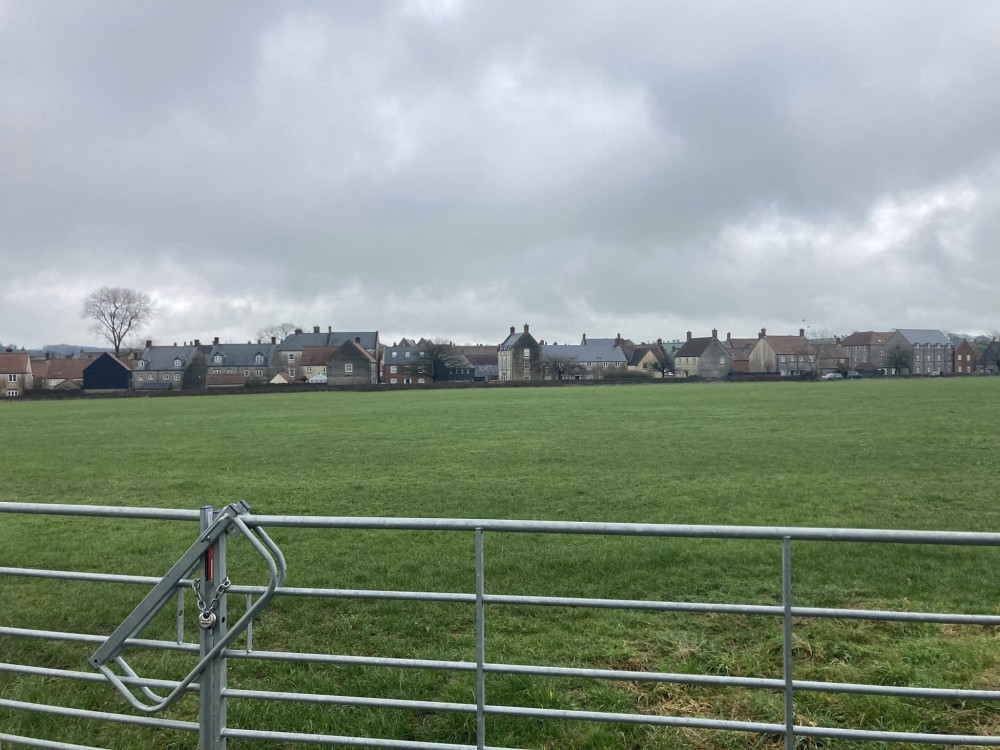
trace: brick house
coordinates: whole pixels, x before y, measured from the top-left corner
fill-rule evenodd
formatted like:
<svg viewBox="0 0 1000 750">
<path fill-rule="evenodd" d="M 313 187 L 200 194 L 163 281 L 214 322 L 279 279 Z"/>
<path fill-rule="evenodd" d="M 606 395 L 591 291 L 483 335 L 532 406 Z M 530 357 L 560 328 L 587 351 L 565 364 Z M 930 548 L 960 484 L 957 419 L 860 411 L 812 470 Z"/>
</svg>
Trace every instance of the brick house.
<svg viewBox="0 0 1000 750">
<path fill-rule="evenodd" d="M 152 341 L 147 339 L 146 346 L 134 363 L 132 383 L 135 391 L 162 390 L 199 389 L 205 387 L 207 372 L 207 359 L 198 340 L 189 345 L 153 346 Z"/>
<path fill-rule="evenodd" d="M 976 372 L 977 362 L 976 354 L 975 350 L 969 342 L 964 338 L 955 349 L 954 354 L 954 364 L 953 371 L 957 374 L 971 374 Z"/>
<path fill-rule="evenodd" d="M 244 386 L 250 383 L 268 383 L 281 367 L 275 338 L 268 343 L 221 344 L 217 336 L 207 354 L 207 366 L 206 387 L 231 387 Z"/>
<path fill-rule="evenodd" d="M 686 334 L 687 339 L 675 355 L 675 371 L 678 377 L 700 377 L 710 379 L 721 379 L 727 377 L 732 369 L 732 359 L 730 351 L 719 341 L 717 329 L 713 329 L 711 337 L 701 337 L 693 338 L 690 330 Z"/>
<path fill-rule="evenodd" d="M 33 381 L 32 366 L 29 354 L 25 351 L 15 352 L 8 348 L 4 352 L 0 352 L 0 377 L 4 386 L 3 395 L 7 398 L 14 398 L 21 397 L 25 392 L 33 387 Z"/>
<path fill-rule="evenodd" d="M 280 370 L 287 375 L 290 381 L 302 380 L 301 373 L 296 371 L 300 366 L 300 358 L 305 347 L 336 347 L 347 341 L 356 342 L 360 338 L 360 345 L 378 362 L 382 361 L 384 347 L 380 344 L 378 331 L 358 332 L 337 332 L 328 327 L 328 332 L 322 333 L 319 326 L 314 326 L 310 334 L 298 328 L 278 345 Z"/>
<path fill-rule="evenodd" d="M 516 332 L 514 326 L 510 326 L 510 333 L 498 347 L 498 370 L 499 380 L 503 382 L 518 381 L 526 381 L 542 378 L 541 360 L 542 356 L 542 348 L 538 341 L 530 334 L 528 324 L 524 324 L 523 332 Z"/>
<path fill-rule="evenodd" d="M 403 339 L 401 344 L 386 347 L 382 371 L 382 382 L 391 385 L 400 385 L 423 384 L 433 382 L 432 376 L 421 362 L 423 351 L 416 341 Z"/>
</svg>

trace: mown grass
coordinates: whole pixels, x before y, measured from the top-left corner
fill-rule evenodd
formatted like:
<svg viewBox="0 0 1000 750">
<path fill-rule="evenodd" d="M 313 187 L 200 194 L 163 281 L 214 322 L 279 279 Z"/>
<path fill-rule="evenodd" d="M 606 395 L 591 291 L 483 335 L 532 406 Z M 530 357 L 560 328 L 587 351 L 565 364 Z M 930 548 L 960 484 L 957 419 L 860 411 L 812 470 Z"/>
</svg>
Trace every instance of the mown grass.
<svg viewBox="0 0 1000 750">
<path fill-rule="evenodd" d="M 314 394 L 0 404 L 4 467 L 0 500 L 194 508 L 244 499 L 261 513 L 514 518 L 645 522 L 995 530 L 1000 529 L 1000 378 L 892 381 Z M 775 543 L 487 534 L 486 577 L 488 592 L 776 604 L 780 601 L 780 545 Z M 487 612 L 487 657 L 490 661 L 779 677 L 781 673 L 780 619 L 491 606 Z M 992 549 L 795 543 L 795 604 L 984 613 L 1000 612 L 1000 553 Z M 992 628 L 799 619 L 795 631 L 796 678 L 1000 689 L 1000 640 Z M 468 605 L 278 598 L 255 626 L 255 649 L 473 660 L 475 619 Z M 275 529 L 272 535 L 289 557 L 289 585 L 473 592 L 472 534 Z M 191 542 L 196 528 L 189 524 L 1 515 L 0 565 L 161 575 Z M 487 681 L 489 703 L 781 721 L 781 695 L 759 691 L 492 675 Z M 231 659 L 232 687 L 474 702 L 474 680 L 467 674 L 306 665 Z M 231 726 L 457 742 L 474 742 L 474 719 L 464 715 L 231 701 Z M 143 595 L 142 587 L 0 578 L 0 625 L 97 633 L 111 632 Z M 795 698 L 798 723 L 939 732 L 1000 733 L 1000 711 L 992 704 L 801 693 Z M 549 748 L 723 748 L 780 746 L 774 737 L 490 717 L 489 744 Z M 0 726 L 8 731 L 112 748 L 192 748 L 195 736 L 0 710 Z M 124 712 L 124 702 L 104 686 L 0 674 L 0 697 Z M 0 660 L 87 671 L 92 646 L 0 638 Z M 143 674 L 179 678 L 191 661 L 165 652 L 134 655 Z M 264 582 L 247 544 L 231 544 L 230 572 L 235 583 Z M 150 637 L 172 638 L 173 618 L 167 612 L 146 630 Z M 197 701 L 188 697 L 167 715 L 193 720 Z M 814 741 L 802 747 L 853 747 L 848 743 Z M 232 748 L 261 747 L 261 743 L 229 742 Z"/>
</svg>

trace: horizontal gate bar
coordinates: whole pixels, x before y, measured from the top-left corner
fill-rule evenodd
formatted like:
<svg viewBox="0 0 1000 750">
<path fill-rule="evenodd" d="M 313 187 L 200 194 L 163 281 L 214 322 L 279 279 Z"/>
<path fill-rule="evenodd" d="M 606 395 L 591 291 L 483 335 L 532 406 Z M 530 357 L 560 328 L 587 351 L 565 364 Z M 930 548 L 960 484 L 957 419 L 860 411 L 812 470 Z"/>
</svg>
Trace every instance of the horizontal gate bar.
<svg viewBox="0 0 1000 750">
<path fill-rule="evenodd" d="M 92 746 L 75 744 L 20 736 L 3 732 L 0 732 L 0 743 L 5 742 L 10 742 L 28 747 L 45 748 L 52 750 L 103 750 L 105 749 Z"/>
<path fill-rule="evenodd" d="M 1000 546 L 1000 533 L 947 531 L 800 527 L 660 524 L 430 518 L 406 518 L 272 515 L 251 514 L 244 519 L 247 526 L 318 528 L 449 531 L 473 531 L 477 528 L 494 532 L 613 535 L 693 538 L 780 540 L 832 541 L 989 546 Z M 62 504 L 0 502 L 0 513 L 14 513 L 198 521 L 200 513 L 196 510 Z"/>
<path fill-rule="evenodd" d="M 102 643 L 106 641 L 106 636 L 68 632 L 31 629 L 0 626 L 0 636 L 29 637 L 50 640 L 85 643 Z M 125 641 L 126 645 L 131 647 L 199 653 L 199 645 L 186 643 L 180 644 L 173 641 L 167 641 L 143 639 L 130 639 Z"/>
<path fill-rule="evenodd" d="M 96 672 L 87 672 L 5 663 L 0 663 L 0 672 L 78 680 L 110 685 L 104 676 Z M 143 678 L 136 678 L 124 675 L 119 678 L 124 684 L 154 688 L 174 689 L 180 681 Z M 199 689 L 199 683 L 191 683 L 186 690 L 195 691 Z"/>
<path fill-rule="evenodd" d="M 15 700 L 0 698 L 0 708 L 31 711 L 74 718 L 93 719 L 97 720 L 152 727 L 188 731 L 198 731 L 198 722 L 193 722 L 163 719 L 143 716 L 135 716 L 99 711 L 33 703 Z"/>
<path fill-rule="evenodd" d="M 237 729 L 223 729 L 223 737 L 238 739 L 265 740 L 275 742 L 290 742 L 359 747 L 384 748 L 403 750 L 476 750 L 476 745 L 399 740 L 324 735 L 269 731 Z M 488 746 L 486 750 L 513 750 L 515 749 Z"/>
<path fill-rule="evenodd" d="M 137 519 L 198 521 L 200 517 L 199 510 L 148 508 L 117 506 L 104 506 L 46 503 L 34 503 L 0 502 L 0 513 L 6 513 L 102 517 L 113 517 Z"/>
<path fill-rule="evenodd" d="M 773 616 L 783 615 L 783 609 L 776 605 L 763 605 L 586 598 L 486 594 L 483 599 L 486 604 L 520 606 L 584 607 L 631 610 Z M 848 609 L 844 608 L 792 607 L 792 616 L 834 619 L 845 619 L 995 626 L 1000 625 L 1000 615 Z M 284 596 L 378 600 L 475 603 L 475 595 L 463 593 L 287 587 L 277 587 L 274 594 Z M 7 567 L 0 567 L 0 575 L 8 575 L 62 580 L 154 585 L 162 579 L 156 577 Z M 263 594 L 267 587 L 234 585 L 227 590 L 234 594 Z M 179 587 L 192 588 L 191 579 L 181 579 Z"/>
</svg>

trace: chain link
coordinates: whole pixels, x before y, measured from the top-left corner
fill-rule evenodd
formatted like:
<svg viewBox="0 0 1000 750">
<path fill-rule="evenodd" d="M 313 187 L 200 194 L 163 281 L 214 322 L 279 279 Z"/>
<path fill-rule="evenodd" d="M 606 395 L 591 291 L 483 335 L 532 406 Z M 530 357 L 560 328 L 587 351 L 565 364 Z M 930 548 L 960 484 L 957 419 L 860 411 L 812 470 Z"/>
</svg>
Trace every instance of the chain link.
<svg viewBox="0 0 1000 750">
<path fill-rule="evenodd" d="M 217 609 L 222 596 L 232 585 L 228 575 L 219 585 L 210 603 L 206 604 L 202 596 L 200 586 L 200 579 L 197 578 L 193 579 L 193 587 L 196 595 L 197 605 L 200 612 L 205 615 L 211 614 Z"/>
</svg>

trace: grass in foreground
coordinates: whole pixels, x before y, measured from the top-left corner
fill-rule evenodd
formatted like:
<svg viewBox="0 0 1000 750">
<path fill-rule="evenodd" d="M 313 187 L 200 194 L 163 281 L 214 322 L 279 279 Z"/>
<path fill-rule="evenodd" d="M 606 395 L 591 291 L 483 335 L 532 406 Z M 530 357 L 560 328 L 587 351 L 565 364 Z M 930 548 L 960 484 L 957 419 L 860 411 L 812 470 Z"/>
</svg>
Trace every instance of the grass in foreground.
<svg viewBox="0 0 1000 750">
<path fill-rule="evenodd" d="M 193 507 L 245 499 L 260 513 L 517 518 L 648 522 L 997 530 L 1000 487 L 1000 378 L 933 381 L 707 385 L 246 396 L 0 405 L 5 470 L 0 500 Z M 780 602 L 780 547 L 777 543 L 486 535 L 488 592 L 775 604 Z M 490 661 L 779 677 L 781 673 L 780 619 L 490 606 L 487 613 L 487 657 Z M 794 584 L 795 604 L 997 613 L 1000 590 L 996 550 L 796 543 Z M 989 628 L 797 620 L 795 678 L 998 689 L 1000 642 Z M 473 608 L 457 604 L 379 603 L 278 598 L 255 626 L 254 647 L 264 649 L 469 660 L 474 658 Z M 290 560 L 289 585 L 473 592 L 472 534 L 278 530 L 272 534 Z M 0 565 L 161 575 L 194 539 L 192 524 L 0 516 Z M 759 691 L 515 677 L 488 677 L 488 701 L 497 704 L 659 713 L 781 722 L 781 696 Z M 231 687 L 474 702 L 472 675 L 230 660 Z M 474 742 L 474 718 L 457 715 L 232 701 L 231 726 L 458 742 Z M 109 634 L 144 594 L 140 587 L 0 578 L 0 625 Z M 999 733 L 1000 712 L 992 705 L 816 694 L 797 694 L 797 722 L 918 731 Z M 616 725 L 489 718 L 489 744 L 549 748 L 722 748 L 778 746 L 776 738 Z M 0 710 L 0 727 L 12 732 L 108 747 L 196 748 L 192 736 Z M 0 697 L 122 712 L 125 704 L 105 686 L 0 675 Z M 0 638 L 0 660 L 88 671 L 89 646 Z M 142 674 L 179 678 L 191 662 L 166 653 L 135 655 Z M 264 582 L 245 544 L 233 543 L 230 573 L 236 583 Z M 149 637 L 172 637 L 169 614 L 150 625 Z M 197 701 L 188 697 L 169 716 L 194 719 Z M 811 747 L 851 747 L 848 743 L 814 742 Z"/>
</svg>

